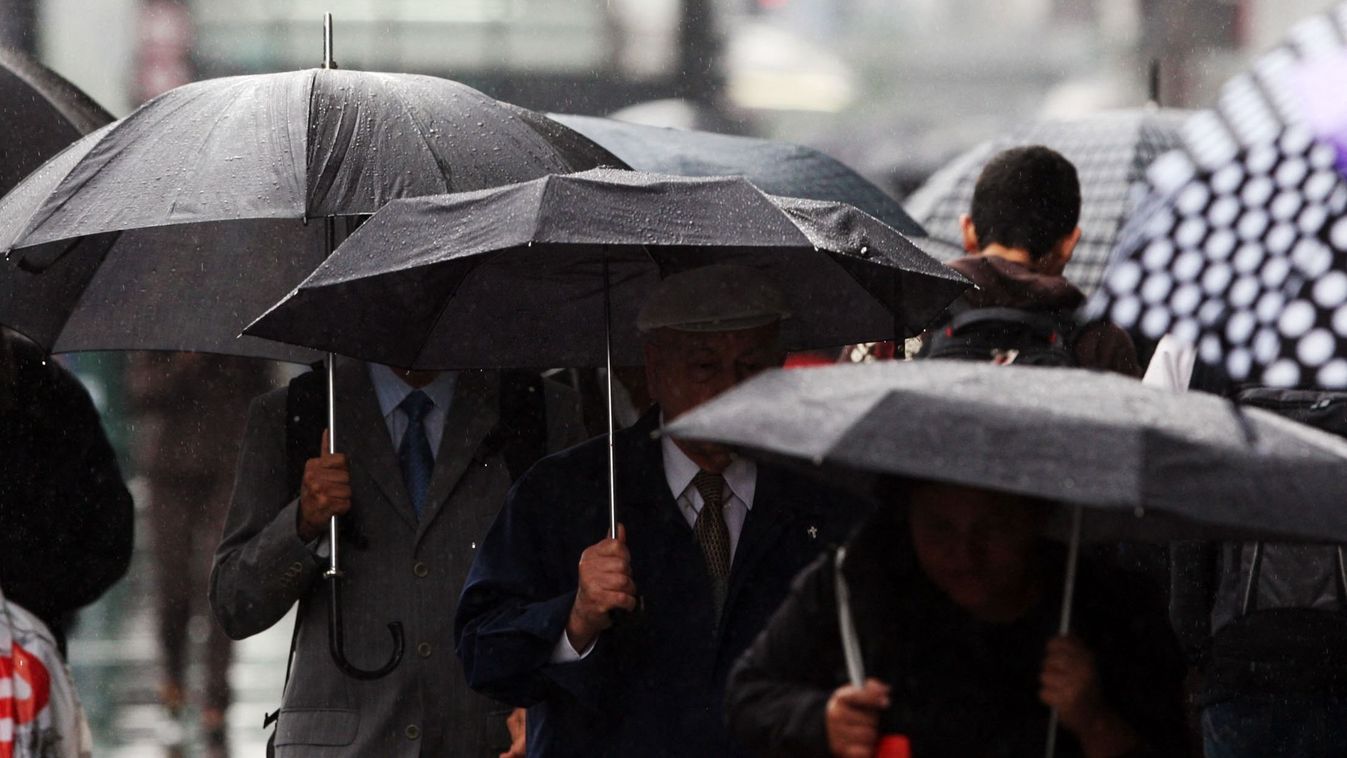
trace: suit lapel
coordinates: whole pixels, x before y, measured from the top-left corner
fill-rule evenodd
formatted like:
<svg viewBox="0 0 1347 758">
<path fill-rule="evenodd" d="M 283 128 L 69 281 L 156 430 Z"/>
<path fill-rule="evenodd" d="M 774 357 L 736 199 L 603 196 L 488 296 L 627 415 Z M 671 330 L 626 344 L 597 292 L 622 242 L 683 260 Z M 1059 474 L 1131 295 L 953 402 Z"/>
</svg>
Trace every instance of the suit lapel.
<svg viewBox="0 0 1347 758">
<path fill-rule="evenodd" d="M 497 374 L 478 371 L 464 371 L 459 374 L 440 443 L 420 522 L 418 538 L 436 517 L 474 460 L 474 455 L 499 420 L 499 383 Z"/>
<path fill-rule="evenodd" d="M 739 539 L 731 571 L 726 607 L 732 608 L 743 586 L 758 564 L 771 550 L 788 528 L 795 526 L 798 520 L 796 510 L 784 504 L 790 499 L 783 496 L 781 478 L 775 475 L 770 467 L 759 465 L 753 506 L 750 510 Z"/>
<path fill-rule="evenodd" d="M 337 433 L 338 451 L 348 453 L 352 468 L 362 468 L 376 484 L 394 510 L 415 530 L 417 523 L 395 454 L 394 448 L 365 364 L 358 362 L 352 362 L 340 367 L 337 376 L 338 403 L 337 410 Z"/>
</svg>

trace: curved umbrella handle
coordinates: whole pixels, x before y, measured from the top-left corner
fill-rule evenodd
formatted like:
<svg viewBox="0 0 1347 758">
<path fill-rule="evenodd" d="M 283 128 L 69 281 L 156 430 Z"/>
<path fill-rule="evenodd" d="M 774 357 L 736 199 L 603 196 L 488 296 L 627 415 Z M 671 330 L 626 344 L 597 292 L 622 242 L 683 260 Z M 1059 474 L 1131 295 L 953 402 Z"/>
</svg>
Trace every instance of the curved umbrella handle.
<svg viewBox="0 0 1347 758">
<path fill-rule="evenodd" d="M 330 653 L 334 662 L 346 675 L 359 680 L 373 680 L 385 677 L 398 666 L 404 654 L 405 643 L 402 623 L 395 621 L 387 624 L 393 643 L 393 651 L 388 661 L 378 669 L 368 670 L 357 667 L 346 658 L 344 651 L 344 642 L 342 613 L 340 601 L 340 575 L 329 573 L 328 578 L 330 583 L 329 624 L 329 639 Z"/>
</svg>

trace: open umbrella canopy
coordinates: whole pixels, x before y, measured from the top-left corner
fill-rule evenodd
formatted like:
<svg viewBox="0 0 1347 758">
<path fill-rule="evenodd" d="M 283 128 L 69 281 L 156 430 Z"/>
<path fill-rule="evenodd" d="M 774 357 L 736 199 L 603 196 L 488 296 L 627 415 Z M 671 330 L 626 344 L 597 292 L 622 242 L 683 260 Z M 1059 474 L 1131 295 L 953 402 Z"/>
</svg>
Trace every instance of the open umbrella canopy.
<svg viewBox="0 0 1347 758">
<path fill-rule="evenodd" d="M 1216 107 L 1196 114 L 1184 127 L 1183 149 L 1164 156 L 1148 171 L 1149 194 L 1133 222 L 1124 230 L 1106 281 L 1088 307 L 1089 312 L 1157 339 L 1168 332 L 1198 347 L 1199 359 L 1222 368 L 1232 379 L 1281 386 L 1347 387 L 1347 147 L 1347 110 L 1342 107 L 1347 81 L 1347 4 L 1339 4 L 1333 11 L 1306 20 L 1293 29 L 1287 42 L 1261 57 L 1249 71 L 1225 83 Z"/>
<path fill-rule="evenodd" d="M 633 169 L 647 172 L 701 177 L 724 176 L 743 176 L 765 192 L 776 195 L 847 203 L 871 215 L 909 237 L 926 237 L 926 231 L 892 198 L 859 174 L 823 152 L 797 144 L 703 131 L 655 127 L 590 116 L 548 114 L 553 118 L 589 138 L 611 152 Z"/>
<path fill-rule="evenodd" d="M 1003 149 L 1040 143 L 1061 153 L 1076 166 L 1081 184 L 1081 239 L 1064 275 L 1087 293 L 1093 292 L 1102 278 L 1120 229 L 1135 209 L 1145 190 L 1145 170 L 1156 157 L 1180 145 L 1179 129 L 1187 113 L 1147 107 L 1102 113 L 1084 118 L 1035 122 L 970 149 L 931 176 L 908 200 L 905 207 L 927 228 L 933 241 L 945 243 L 942 247 L 928 245 L 924 248 L 944 260 L 964 254 L 959 217 L 969 211 L 976 182 L 987 162 Z"/>
<path fill-rule="evenodd" d="M 765 373 L 675 420 L 664 431 L 672 436 L 725 443 L 751 454 L 796 460 L 805 465 L 839 469 L 842 476 L 864 472 L 957 483 L 1087 506 L 1084 534 L 1094 539 L 1279 538 L 1347 542 L 1347 476 L 1347 441 L 1257 409 L 1242 408 L 1214 395 L 1173 393 L 1108 373 L 942 361 L 891 362 Z"/>
<path fill-rule="evenodd" d="M 691 178 L 596 169 L 489 190 L 390 203 L 357 231 L 302 286 L 246 330 L 248 334 L 406 367 L 425 368 L 604 365 L 606 323 L 611 322 L 614 362 L 631 365 L 642 362 L 635 316 L 647 294 L 663 275 L 713 263 L 736 263 L 762 269 L 786 295 L 792 313 L 782 330 L 786 348 L 797 349 L 892 338 L 917 332 L 968 286 L 964 279 L 922 253 L 895 230 L 847 205 L 769 196 L 741 177 Z"/>
<path fill-rule="evenodd" d="M 0 139 L 4 140 L 5 149 L 0 152 L 0 193 L 6 192 L 43 162 L 82 136 L 112 121 L 112 116 L 80 90 L 58 75 L 18 51 L 0 47 Z"/>
<path fill-rule="evenodd" d="M 323 223 L 303 223 L 326 217 L 368 215 L 393 198 L 475 189 L 620 162 L 586 139 L 536 113 L 495 100 L 456 82 L 428 76 L 319 69 L 208 80 L 174 89 L 68 147 L 0 200 L 0 249 L 12 250 L 0 272 L 0 319 L 54 351 L 98 349 L 160 349 L 205 351 L 309 361 L 314 354 L 237 336 L 244 326 L 314 270 L 327 252 Z M 70 248 L 41 244 L 83 240 Z"/>
</svg>

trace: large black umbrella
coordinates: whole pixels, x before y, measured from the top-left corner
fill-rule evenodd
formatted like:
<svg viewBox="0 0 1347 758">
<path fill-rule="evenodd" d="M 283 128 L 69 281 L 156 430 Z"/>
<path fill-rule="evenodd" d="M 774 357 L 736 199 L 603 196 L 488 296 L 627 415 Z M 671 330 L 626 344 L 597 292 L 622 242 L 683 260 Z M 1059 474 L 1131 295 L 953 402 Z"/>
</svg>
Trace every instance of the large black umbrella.
<svg viewBox="0 0 1347 758">
<path fill-rule="evenodd" d="M 967 286 L 967 282 L 917 249 L 894 229 L 847 205 L 767 195 L 742 177 L 690 178 L 614 170 L 595 170 L 489 190 L 390 203 L 359 230 L 299 288 L 248 329 L 249 334 L 413 368 L 603 365 L 608 368 L 611 467 L 611 369 L 614 358 L 631 366 L 641 362 L 635 314 L 653 286 L 668 273 L 728 261 L 761 269 L 786 296 L 792 316 L 782 328 L 785 347 L 802 349 L 916 334 Z M 616 534 L 616 498 L 610 485 L 610 526 Z M 335 311 L 349 316 L 340 327 L 329 319 Z"/>
<path fill-rule="evenodd" d="M 317 355 L 238 336 L 244 326 L 296 285 L 322 261 L 327 251 L 323 218 L 371 214 L 390 199 L 481 188 L 620 162 L 586 139 L 536 113 L 495 100 L 456 82 L 429 76 L 319 69 L 208 80 L 173 89 L 113 124 L 75 143 L 0 200 L 0 250 L 122 231 L 110 245 L 85 244 L 58 258 L 49 246 L 12 252 L 0 273 L 0 320 L 54 351 L 105 349 L 191 350 L 309 362 Z"/>
<path fill-rule="evenodd" d="M 1086 538 L 1167 540 L 1211 535 L 1347 542 L 1347 441 L 1257 409 L 1241 408 L 1215 395 L 1174 393 L 1109 373 L 943 361 L 914 361 L 767 373 L 677 419 L 665 431 L 674 436 L 718 441 L 759 453 L 796 459 L 811 465 L 958 483 L 1087 506 Z"/>
<path fill-rule="evenodd" d="M 648 172 L 702 177 L 719 176 L 744 176 L 765 192 L 777 195 L 847 203 L 875 217 L 909 237 L 926 237 L 926 231 L 881 189 L 842 163 L 821 151 L 792 143 L 694 130 L 655 127 L 590 116 L 550 114 L 553 119 L 559 121 L 604 147 L 634 169 Z"/>
<path fill-rule="evenodd" d="M 787 349 L 806 349 L 916 334 L 968 285 L 960 276 L 928 257 L 892 228 L 846 205 L 768 195 L 741 177 L 693 178 L 600 169 L 487 190 L 393 202 L 369 220 L 294 292 L 246 330 L 248 334 L 412 368 L 604 365 L 608 358 L 603 335 L 610 313 L 612 354 L 616 362 L 632 366 L 642 362 L 635 315 L 646 295 L 664 275 L 713 263 L 731 262 L 762 269 L 786 295 L 793 315 L 782 328 Z M 340 324 L 330 319 L 333 312 L 349 315 Z"/>
<path fill-rule="evenodd" d="M 55 73 L 18 51 L 0 47 L 0 139 L 4 140 L 4 150 L 0 152 L 0 193 L 6 192 L 43 162 L 82 136 L 112 121 L 112 116 L 80 90 Z"/>
<path fill-rule="evenodd" d="M 237 336 L 245 325 L 307 275 L 330 253 L 342 231 L 338 221 L 372 213 L 391 199 L 489 186 L 616 162 L 605 150 L 539 114 L 495 100 L 461 84 L 434 77 L 335 70 L 332 66 L 330 16 L 325 26 L 324 69 L 208 80 L 174 89 L 68 147 L 0 200 L 0 249 L 9 251 L 0 274 L 0 320 L 54 351 L 105 349 L 187 350 L 308 361 L 318 354 Z M 400 623 L 389 624 L 395 652 L 386 665 L 370 672 L 353 666 L 343 653 L 337 518 L 329 528 L 330 645 L 334 662 L 352 678 L 380 678 L 398 664 L 403 645 Z M 330 451 L 338 449 L 337 413 L 329 407 Z"/>
<path fill-rule="evenodd" d="M 1157 339 L 1167 332 L 1197 346 L 1200 360 L 1222 367 L 1233 379 L 1279 386 L 1347 387 L 1347 160 L 1347 113 L 1340 108 L 1347 85 L 1347 3 L 1302 23 L 1291 31 L 1288 41 L 1260 58 L 1249 71 L 1225 83 L 1216 108 L 1198 113 L 1185 125 L 1183 149 L 1157 160 L 1148 174 L 1150 193 L 1134 221 L 1125 228 L 1104 286 L 1090 304 L 1090 312 Z"/>
<path fill-rule="evenodd" d="M 1178 394 L 1105 372 L 917 360 L 766 373 L 673 421 L 664 431 L 672 436 L 725 443 L 751 454 L 792 460 L 807 466 L 838 469 L 842 477 L 880 474 L 956 483 L 1069 503 L 1055 525 L 1070 541 L 1060 633 L 1069 631 L 1076 559 L 1081 538 L 1173 540 L 1198 537 L 1347 541 L 1347 476 L 1347 441 L 1264 411 L 1237 407 L 1225 399 L 1201 393 Z M 861 670 L 842 592 L 838 611 L 852 678 Z M 1054 754 L 1055 713 L 1048 742 L 1048 756 Z"/>
<path fill-rule="evenodd" d="M 1149 107 L 1107 112 L 1083 118 L 1034 122 L 968 150 L 931 176 L 906 202 L 906 208 L 927 228 L 933 240 L 944 245 L 926 245 L 928 251 L 945 260 L 964 254 L 959 217 L 969 211 L 976 181 L 986 163 L 1000 150 L 1023 145 L 1042 144 L 1060 152 L 1078 168 L 1082 198 L 1080 225 L 1083 235 L 1064 274 L 1087 293 L 1097 289 L 1122 225 L 1134 213 L 1145 189 L 1145 171 L 1156 157 L 1180 145 L 1179 129 L 1187 113 Z"/>
</svg>

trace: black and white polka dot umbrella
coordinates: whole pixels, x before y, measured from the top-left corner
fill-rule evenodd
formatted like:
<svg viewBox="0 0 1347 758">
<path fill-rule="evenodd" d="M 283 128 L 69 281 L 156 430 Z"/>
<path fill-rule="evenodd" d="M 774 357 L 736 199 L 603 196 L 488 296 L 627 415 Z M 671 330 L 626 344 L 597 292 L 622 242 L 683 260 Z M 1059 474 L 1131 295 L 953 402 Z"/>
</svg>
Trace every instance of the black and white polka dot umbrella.
<svg viewBox="0 0 1347 758">
<path fill-rule="evenodd" d="M 1108 112 L 1080 119 L 1040 121 L 974 147 L 939 170 L 909 198 L 905 207 L 928 231 L 932 239 L 947 245 L 922 247 L 945 261 L 963 253 L 959 216 L 969 211 L 975 183 L 987 161 L 1000 151 L 1014 146 L 1042 144 L 1057 150 L 1076 166 L 1082 186 L 1081 240 L 1064 274 L 1088 294 L 1098 287 L 1121 228 L 1145 193 L 1145 170 L 1156 157 L 1180 145 L 1179 131 L 1189 112 L 1146 107 Z"/>
<path fill-rule="evenodd" d="M 1169 333 L 1196 345 L 1201 361 L 1221 366 L 1236 381 L 1251 380 L 1275 386 L 1347 387 L 1347 161 L 1342 135 L 1347 133 L 1347 4 L 1297 25 L 1288 42 L 1259 59 L 1252 69 L 1225 84 L 1216 108 L 1198 113 L 1182 126 L 1183 147 L 1158 159 L 1147 172 L 1149 194 L 1123 231 L 1103 285 L 1087 310 L 1154 339 Z"/>
</svg>

